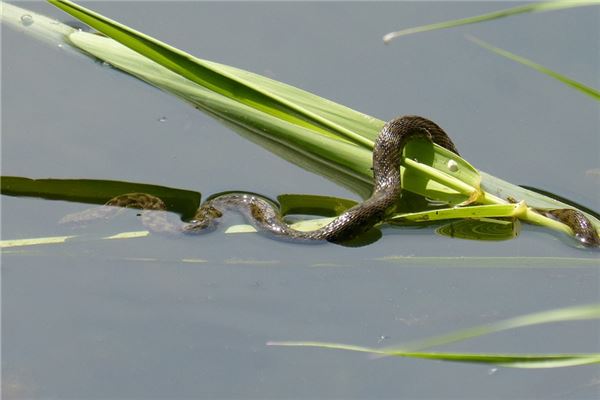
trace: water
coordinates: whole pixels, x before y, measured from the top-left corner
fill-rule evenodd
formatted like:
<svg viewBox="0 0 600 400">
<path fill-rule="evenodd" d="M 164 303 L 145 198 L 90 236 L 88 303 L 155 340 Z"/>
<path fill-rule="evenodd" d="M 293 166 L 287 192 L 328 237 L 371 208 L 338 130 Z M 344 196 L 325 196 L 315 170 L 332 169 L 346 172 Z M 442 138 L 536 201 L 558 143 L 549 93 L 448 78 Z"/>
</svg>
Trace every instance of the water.
<svg viewBox="0 0 600 400">
<path fill-rule="evenodd" d="M 34 21 L 31 15 L 25 14 L 21 16 L 21 23 L 25 26 L 29 26 L 33 24 L 34 22 Z"/>
<path fill-rule="evenodd" d="M 171 238 L 156 236 L 125 240 L 90 240 L 118 232 L 142 229 L 134 213 L 75 232 L 57 224 L 63 215 L 88 207 L 82 204 L 2 196 L 2 239 L 86 234 L 92 238 L 67 244 L 23 248 L 2 256 L 3 348 L 3 394 L 8 398 L 479 398 L 593 398 L 597 393 L 597 366 L 548 370 L 494 370 L 486 366 L 391 358 L 374 361 L 361 354 L 322 350 L 266 347 L 269 340 L 319 340 L 371 346 L 389 345 L 537 311 L 598 301 L 598 268 L 468 265 L 436 261 L 436 257 L 528 256 L 597 258 L 597 253 L 577 249 L 545 230 L 526 226 L 518 239 L 499 243 L 471 242 L 435 236 L 432 229 L 385 230 L 383 238 L 370 246 L 354 249 L 331 245 L 301 246 L 250 234 Z M 599 210 L 598 181 L 588 172 L 599 166 L 597 104 L 591 99 L 525 67 L 491 54 L 464 39 L 466 32 L 526 57 L 590 85 L 598 87 L 598 42 L 597 7 L 528 15 L 452 30 L 414 35 L 383 46 L 381 38 L 385 33 L 405 27 L 483 13 L 517 3 L 178 3 L 100 2 L 85 5 L 200 57 L 247 69 L 289 83 L 385 120 L 399 114 L 419 114 L 432 118 L 450 133 L 464 157 L 477 167 L 510 182 L 544 188 Z M 204 196 L 227 190 L 246 190 L 274 197 L 282 193 L 307 193 L 356 198 L 355 194 L 282 160 L 235 134 L 229 127 L 152 87 L 83 57 L 75 57 L 3 27 L 2 36 L 2 175 L 42 178 L 113 179 L 201 191 Z M 507 332 L 442 348 L 447 351 L 492 352 L 598 352 L 599 324 L 570 322 Z M 69 20 L 46 3 L 27 3 L 31 10 Z M 168 123 L 157 123 L 161 116 L 168 116 Z"/>
</svg>

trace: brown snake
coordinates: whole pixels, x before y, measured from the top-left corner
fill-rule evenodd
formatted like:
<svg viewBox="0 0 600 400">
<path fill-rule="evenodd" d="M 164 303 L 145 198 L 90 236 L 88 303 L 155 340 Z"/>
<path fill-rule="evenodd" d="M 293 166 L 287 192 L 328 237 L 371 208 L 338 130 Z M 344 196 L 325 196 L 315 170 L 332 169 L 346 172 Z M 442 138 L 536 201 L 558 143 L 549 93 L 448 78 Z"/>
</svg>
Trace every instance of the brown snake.
<svg viewBox="0 0 600 400">
<path fill-rule="evenodd" d="M 298 240 L 341 242 L 351 239 L 367 231 L 394 212 L 396 202 L 402 190 L 400 170 L 403 149 L 407 141 L 415 137 L 422 137 L 435 143 L 458 155 L 458 151 L 445 131 L 432 121 L 418 116 L 404 116 L 393 119 L 384 125 L 377 138 L 373 150 L 373 165 L 374 189 L 370 198 L 346 211 L 322 228 L 311 231 L 300 231 L 292 228 L 284 222 L 276 205 L 262 197 L 248 193 L 228 193 L 205 201 L 197 210 L 192 220 L 186 223 L 174 224 L 166 219 L 166 206 L 160 198 L 145 193 L 131 193 L 115 197 L 107 202 L 105 207 L 89 210 L 67 216 L 60 222 L 76 222 L 98 218 L 103 212 L 108 213 L 118 207 L 139 208 L 145 210 L 141 214 L 142 222 L 154 232 L 173 232 L 198 233 L 215 226 L 225 210 L 233 209 L 242 213 L 259 229 L 281 237 Z M 600 246 L 600 240 L 596 231 L 591 223 L 580 211 L 570 209 L 543 210 L 535 210 L 546 216 L 557 219 L 571 227 L 580 241 L 587 246 Z"/>
</svg>

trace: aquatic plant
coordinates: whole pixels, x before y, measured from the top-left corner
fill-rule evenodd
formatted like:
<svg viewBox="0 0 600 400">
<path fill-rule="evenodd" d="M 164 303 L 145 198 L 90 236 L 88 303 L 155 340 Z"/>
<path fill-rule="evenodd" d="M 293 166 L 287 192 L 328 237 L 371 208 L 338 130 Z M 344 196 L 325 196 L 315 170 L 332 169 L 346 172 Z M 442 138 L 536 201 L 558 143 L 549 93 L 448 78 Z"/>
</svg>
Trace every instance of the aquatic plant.
<svg viewBox="0 0 600 400">
<path fill-rule="evenodd" d="M 23 24 L 21 17 L 26 13 L 12 5 L 4 4 L 3 21 L 43 37 L 62 40 L 76 48 L 181 98 L 244 129 L 255 141 L 291 161 L 317 172 L 365 197 L 370 193 L 372 182 L 371 155 L 374 139 L 385 122 L 296 88 L 250 72 L 198 58 L 69 1 L 49 0 L 53 4 L 108 36 L 101 36 L 71 28 L 38 15 L 27 14 L 35 24 Z M 530 222 L 572 235 L 571 227 L 535 212 L 535 208 L 565 208 L 566 204 L 535 192 L 508 183 L 476 169 L 465 160 L 438 146 L 416 140 L 406 146 L 402 168 L 404 189 L 449 205 L 451 208 L 405 212 L 401 209 L 391 220 L 398 222 L 433 221 L 437 220 L 475 218 L 486 223 L 498 218 Z M 600 221 L 590 214 L 585 214 L 596 227 L 600 227 Z"/>
</svg>

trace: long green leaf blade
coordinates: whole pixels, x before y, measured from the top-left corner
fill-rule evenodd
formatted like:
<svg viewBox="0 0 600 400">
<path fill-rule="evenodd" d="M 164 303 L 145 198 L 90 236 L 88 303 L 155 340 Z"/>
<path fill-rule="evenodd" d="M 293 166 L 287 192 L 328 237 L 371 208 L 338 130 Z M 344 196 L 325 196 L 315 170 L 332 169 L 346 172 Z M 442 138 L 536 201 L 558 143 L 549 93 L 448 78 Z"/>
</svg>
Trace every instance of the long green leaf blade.
<svg viewBox="0 0 600 400">
<path fill-rule="evenodd" d="M 600 91 L 585 85 L 570 78 L 523 57 L 515 54 L 503 49 L 494 46 L 482 40 L 467 34 L 467 38 L 471 41 L 488 50 L 526 66 L 545 74 L 579 91 L 593 98 L 598 101 L 600 101 Z"/>
<path fill-rule="evenodd" d="M 532 369 L 568 367 L 579 366 L 600 363 L 600 353 L 576 354 L 521 354 L 489 353 L 485 354 L 438 352 L 418 352 L 398 351 L 391 354 L 380 349 L 346 344 L 312 341 L 271 341 L 266 343 L 267 346 L 292 347 L 308 347 L 368 353 L 379 356 L 389 356 L 411 358 L 415 358 L 467 363 L 486 364 L 511 368 Z"/>
<path fill-rule="evenodd" d="M 529 314 L 492 323 L 473 327 L 443 335 L 416 341 L 399 346 L 389 347 L 382 350 L 385 352 L 390 353 L 401 351 L 414 351 L 437 346 L 453 343 L 480 336 L 512 329 L 542 324 L 570 321 L 600 319 L 600 304 L 592 304 L 569 307 Z"/>
<path fill-rule="evenodd" d="M 294 102 L 290 102 L 285 99 L 256 86 L 251 82 L 245 81 L 238 75 L 232 75 L 223 70 L 215 71 L 213 63 L 207 63 L 180 50 L 96 13 L 67 0 L 48 0 L 49 2 L 65 11 L 101 32 L 174 72 L 194 82 L 215 92 L 272 115 L 321 132 L 325 134 L 331 130 L 352 141 L 368 147 L 371 142 L 360 135 L 318 115 Z"/>
<path fill-rule="evenodd" d="M 256 134 L 293 148 L 306 156 L 327 164 L 331 168 L 339 169 L 363 183 L 372 184 L 371 160 L 372 156 L 371 150 L 309 129 L 243 104 L 193 83 L 109 39 L 83 32 L 78 32 L 68 37 L 76 46 L 108 62 L 117 67 L 176 95 L 233 123 L 243 126 Z M 478 192 L 480 177 L 476 169 L 463 159 L 436 145 L 432 155 L 431 144 L 413 140 L 405 149 L 406 158 L 403 170 L 413 171 L 402 182 L 406 189 L 447 203 L 458 204 Z M 225 68 L 230 72 L 239 71 L 258 85 L 264 81 L 273 91 L 292 100 L 306 101 L 325 116 L 337 115 L 337 121 L 350 130 L 356 121 L 361 136 L 373 144 L 369 136 L 374 138 L 384 122 L 357 112 L 288 85 L 282 84 L 249 72 L 238 70 L 212 62 L 214 68 Z M 413 162 L 413 158 L 420 159 L 421 163 Z M 456 168 L 448 168 L 453 162 Z M 432 167 L 428 169 L 423 162 Z"/>
<path fill-rule="evenodd" d="M 544 2 L 534 2 L 524 5 L 476 16 L 437 23 L 410 28 L 386 34 L 383 38 L 384 43 L 388 43 L 394 39 L 403 36 L 416 33 L 450 28 L 492 20 L 529 12 L 538 12 L 556 10 L 575 7 L 595 5 L 600 4 L 600 0 L 579 1 L 579 0 L 556 0 Z"/>
<path fill-rule="evenodd" d="M 398 346 L 382 348 L 366 347 L 336 343 L 309 341 L 270 341 L 266 345 L 297 347 L 313 347 L 342 350 L 371 353 L 378 356 L 392 356 L 422 358 L 450 361 L 493 364 L 500 366 L 518 368 L 551 368 L 573 366 L 600 363 L 600 353 L 580 354 L 500 354 L 490 353 L 486 354 L 425 352 L 419 351 L 426 348 L 448 344 L 488 334 L 516 328 L 549 323 L 583 320 L 600 319 L 600 304 L 592 304 L 564 308 L 535 313 L 457 331 L 448 334 L 416 341 Z"/>
</svg>

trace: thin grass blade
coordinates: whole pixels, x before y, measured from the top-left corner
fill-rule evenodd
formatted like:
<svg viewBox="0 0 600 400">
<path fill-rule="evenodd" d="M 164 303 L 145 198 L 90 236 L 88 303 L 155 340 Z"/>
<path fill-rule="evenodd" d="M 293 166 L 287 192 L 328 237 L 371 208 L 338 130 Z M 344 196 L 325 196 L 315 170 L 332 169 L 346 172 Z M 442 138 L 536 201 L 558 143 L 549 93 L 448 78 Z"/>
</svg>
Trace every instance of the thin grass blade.
<svg viewBox="0 0 600 400">
<path fill-rule="evenodd" d="M 484 354 L 433 352 L 422 352 L 423 349 L 452 343 L 510 329 L 548 323 L 584 320 L 600 319 L 600 304 L 591 304 L 558 309 L 525 315 L 500 321 L 486 325 L 477 326 L 443 335 L 412 342 L 399 346 L 380 348 L 375 348 L 344 344 L 313 341 L 270 341 L 266 345 L 296 347 L 313 347 L 370 353 L 379 357 L 388 356 L 422 358 L 449 361 L 490 364 L 507 367 L 520 368 L 552 368 L 583 365 L 595 363 L 600 363 L 600 353 L 578 354 L 496 354 L 492 353 Z"/>
<path fill-rule="evenodd" d="M 403 345 L 385 348 L 380 350 L 389 353 L 421 350 L 427 348 L 453 343 L 480 336 L 512 329 L 542 324 L 570 321 L 600 319 L 600 304 L 590 304 L 563 308 L 520 316 L 485 325 L 476 326 L 463 330 L 456 331 L 448 334 L 411 342 Z"/>
<path fill-rule="evenodd" d="M 476 44 L 484 48 L 497 54 L 517 62 L 549 76 L 589 96 L 598 101 L 600 101 L 600 91 L 576 81 L 568 77 L 543 66 L 521 56 L 515 54 L 503 49 L 494 46 L 482 40 L 470 35 L 467 35 L 467 39 Z"/>
<path fill-rule="evenodd" d="M 450 28 L 502 18 L 530 12 L 538 12 L 556 10 L 575 7 L 596 5 L 600 4 L 598 0 L 585 1 L 571 0 L 554 0 L 556 1 L 534 2 L 524 5 L 476 16 L 437 23 L 410 28 L 386 34 L 383 38 L 384 43 L 388 43 L 396 38 L 416 33 Z"/>
</svg>

